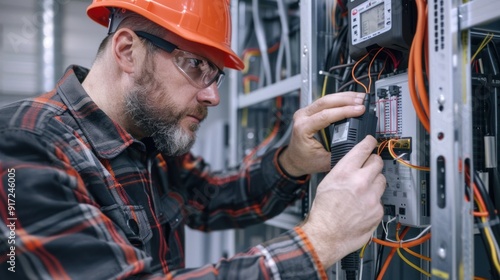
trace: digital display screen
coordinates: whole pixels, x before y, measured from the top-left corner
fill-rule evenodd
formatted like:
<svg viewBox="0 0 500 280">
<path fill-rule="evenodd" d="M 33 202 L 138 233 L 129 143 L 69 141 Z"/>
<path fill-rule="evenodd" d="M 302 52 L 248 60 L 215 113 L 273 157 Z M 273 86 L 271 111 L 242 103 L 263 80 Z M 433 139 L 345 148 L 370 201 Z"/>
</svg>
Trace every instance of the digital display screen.
<svg viewBox="0 0 500 280">
<path fill-rule="evenodd" d="M 384 28 L 385 24 L 384 3 L 381 3 L 376 6 L 360 14 L 361 28 L 361 38 L 371 34 Z"/>
</svg>

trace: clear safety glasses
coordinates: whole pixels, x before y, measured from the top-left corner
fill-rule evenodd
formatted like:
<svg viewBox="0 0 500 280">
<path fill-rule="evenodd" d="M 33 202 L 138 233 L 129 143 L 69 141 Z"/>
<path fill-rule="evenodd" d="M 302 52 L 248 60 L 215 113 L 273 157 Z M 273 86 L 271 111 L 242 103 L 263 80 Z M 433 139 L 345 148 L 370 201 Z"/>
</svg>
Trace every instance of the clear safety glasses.
<svg viewBox="0 0 500 280">
<path fill-rule="evenodd" d="M 136 35 L 150 42 L 155 46 L 173 55 L 174 63 L 183 75 L 188 78 L 192 85 L 199 88 L 206 88 L 216 81 L 217 86 L 219 87 L 225 75 L 223 71 L 219 69 L 216 65 L 204 58 L 186 51 L 178 49 L 176 45 L 161 38 L 143 31 L 134 31 Z"/>
</svg>

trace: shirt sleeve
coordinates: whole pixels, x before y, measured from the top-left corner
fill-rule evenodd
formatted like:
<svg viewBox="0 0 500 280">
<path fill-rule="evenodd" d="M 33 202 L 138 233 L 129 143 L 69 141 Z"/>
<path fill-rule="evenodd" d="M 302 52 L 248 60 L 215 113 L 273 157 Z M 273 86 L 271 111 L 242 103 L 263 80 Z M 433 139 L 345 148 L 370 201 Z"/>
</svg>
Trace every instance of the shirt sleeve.
<svg viewBox="0 0 500 280">
<path fill-rule="evenodd" d="M 193 228 L 205 231 L 243 227 L 262 222 L 279 214 L 288 206 L 304 195 L 310 175 L 294 178 L 286 174 L 278 164 L 278 156 L 283 148 L 271 150 L 258 159 L 244 163 L 238 167 L 222 173 L 211 171 L 209 165 L 201 158 L 189 154 L 183 157 L 174 159 L 169 171 L 179 175 L 178 191 L 184 194 L 186 202 L 187 225 Z"/>
<path fill-rule="evenodd" d="M 0 131 L 0 230 L 0 279 L 205 279 L 321 279 L 324 272 L 305 236 L 298 227 L 277 238 L 253 248 L 246 252 L 204 267 L 175 270 L 165 274 L 155 274 L 150 270 L 151 256 L 136 248 L 128 241 L 124 233 L 104 214 L 93 200 L 78 172 L 69 164 L 70 160 L 58 147 L 40 140 L 40 136 L 28 132 L 18 131 L 8 134 Z"/>
<path fill-rule="evenodd" d="M 324 280 L 328 279 L 326 273 L 306 235 L 298 226 L 276 238 L 254 247 L 244 254 L 239 254 L 230 259 L 222 260 L 216 264 L 203 267 L 190 272 L 189 279 L 271 279 L 309 280 L 319 279 Z M 185 270 L 179 270 L 172 273 L 174 277 L 184 275 Z M 194 275 L 199 274 L 199 278 Z"/>
</svg>

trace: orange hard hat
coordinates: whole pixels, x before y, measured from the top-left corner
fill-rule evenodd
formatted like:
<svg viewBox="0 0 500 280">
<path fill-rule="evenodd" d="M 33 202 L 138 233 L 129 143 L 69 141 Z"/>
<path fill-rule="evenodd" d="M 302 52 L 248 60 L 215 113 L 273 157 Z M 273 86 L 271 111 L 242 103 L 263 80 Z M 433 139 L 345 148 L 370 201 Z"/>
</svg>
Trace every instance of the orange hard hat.
<svg viewBox="0 0 500 280">
<path fill-rule="evenodd" d="M 223 66 L 240 70 L 244 68 L 243 62 L 232 50 L 230 46 L 231 40 L 231 28 L 230 7 L 229 0 L 118 0 L 93 0 L 91 5 L 87 9 L 87 13 L 89 17 L 98 23 L 104 26 L 108 26 L 112 8 L 131 11 L 144 17 L 150 20 L 181 37 L 187 40 L 217 49 L 225 55 Z"/>
</svg>

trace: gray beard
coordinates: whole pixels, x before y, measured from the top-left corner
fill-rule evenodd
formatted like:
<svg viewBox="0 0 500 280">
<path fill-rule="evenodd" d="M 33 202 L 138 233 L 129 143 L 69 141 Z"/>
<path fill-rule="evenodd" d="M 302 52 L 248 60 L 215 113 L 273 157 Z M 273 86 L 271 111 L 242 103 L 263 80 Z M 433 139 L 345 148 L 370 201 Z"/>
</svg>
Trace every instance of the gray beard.
<svg viewBox="0 0 500 280">
<path fill-rule="evenodd" d="M 159 110 L 155 105 L 154 100 L 148 100 L 147 96 L 151 93 L 151 86 L 147 86 L 136 84 L 136 86 L 125 98 L 125 107 L 129 118 L 133 120 L 136 126 L 153 139 L 156 147 L 160 152 L 168 156 L 178 156 L 188 153 L 191 149 L 195 141 L 195 137 L 192 137 L 179 126 L 179 121 L 182 116 L 180 113 L 175 115 L 173 109 L 168 106 Z M 189 129 L 194 132 L 198 129 L 199 125 L 194 125 Z M 154 105 L 152 107 L 150 103 Z"/>
</svg>

